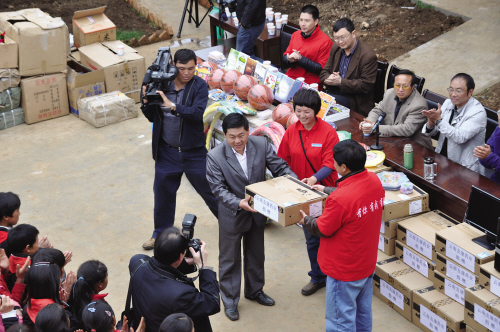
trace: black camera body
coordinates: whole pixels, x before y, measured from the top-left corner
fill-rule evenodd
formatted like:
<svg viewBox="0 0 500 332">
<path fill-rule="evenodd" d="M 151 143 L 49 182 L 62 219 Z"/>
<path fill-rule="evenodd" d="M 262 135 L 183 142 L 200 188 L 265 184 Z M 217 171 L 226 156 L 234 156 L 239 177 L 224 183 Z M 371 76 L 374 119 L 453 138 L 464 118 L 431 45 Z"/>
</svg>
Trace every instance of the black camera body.
<svg viewBox="0 0 500 332">
<path fill-rule="evenodd" d="M 195 253 L 201 250 L 201 244 L 199 239 L 195 239 L 193 238 L 194 234 L 194 227 L 196 223 L 197 218 L 195 215 L 191 214 L 186 214 L 182 223 L 182 233 L 188 240 L 188 246 L 194 249 Z M 188 257 L 192 257 L 191 252 L 187 250 L 186 256 Z"/>
<path fill-rule="evenodd" d="M 146 72 L 143 81 L 142 86 L 148 85 L 145 97 L 141 88 L 141 101 L 146 98 L 149 105 L 159 105 L 163 104 L 163 99 L 156 91 L 166 91 L 177 75 L 178 70 L 172 62 L 170 47 L 160 47 L 156 59 Z"/>
</svg>

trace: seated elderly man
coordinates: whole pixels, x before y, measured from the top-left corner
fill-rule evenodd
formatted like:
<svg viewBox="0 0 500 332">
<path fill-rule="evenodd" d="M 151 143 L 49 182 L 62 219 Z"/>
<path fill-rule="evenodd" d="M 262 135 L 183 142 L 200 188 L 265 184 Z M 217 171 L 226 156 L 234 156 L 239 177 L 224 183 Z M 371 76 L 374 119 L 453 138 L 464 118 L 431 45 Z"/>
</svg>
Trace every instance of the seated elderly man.
<svg viewBox="0 0 500 332">
<path fill-rule="evenodd" d="M 427 108 L 427 102 L 414 87 L 414 83 L 415 77 L 414 73 L 408 70 L 401 70 L 395 77 L 394 88 L 389 89 L 385 92 L 383 100 L 375 108 L 371 110 L 367 118 L 358 125 L 366 135 L 372 130 L 374 124 L 383 111 L 387 114 L 379 128 L 381 136 L 390 137 L 395 136 L 408 137 L 428 148 L 432 148 L 431 138 L 421 133 L 421 130 L 427 119 L 421 112 Z"/>
<path fill-rule="evenodd" d="M 489 169 L 494 169 L 494 172 L 490 178 L 496 182 L 500 183 L 500 109 L 497 113 L 498 117 L 499 126 L 495 128 L 495 130 L 484 146 L 477 146 L 474 150 L 474 156 L 478 158 L 480 163 L 485 167 Z"/>
<path fill-rule="evenodd" d="M 460 73 L 455 75 L 452 79 L 448 90 L 450 98 L 445 101 L 442 106 L 438 104 L 438 109 L 423 110 L 422 114 L 427 117 L 428 121 L 426 125 L 422 128 L 422 133 L 429 136 L 435 135 L 439 133 L 438 143 L 435 151 L 448 158 L 468 168 L 481 174 L 484 174 L 484 167 L 479 163 L 478 158 L 474 156 L 474 149 L 478 146 L 484 145 L 485 141 L 487 117 L 486 112 L 481 103 L 472 96 L 475 86 L 474 79 L 469 75 L 464 73 Z"/>
</svg>

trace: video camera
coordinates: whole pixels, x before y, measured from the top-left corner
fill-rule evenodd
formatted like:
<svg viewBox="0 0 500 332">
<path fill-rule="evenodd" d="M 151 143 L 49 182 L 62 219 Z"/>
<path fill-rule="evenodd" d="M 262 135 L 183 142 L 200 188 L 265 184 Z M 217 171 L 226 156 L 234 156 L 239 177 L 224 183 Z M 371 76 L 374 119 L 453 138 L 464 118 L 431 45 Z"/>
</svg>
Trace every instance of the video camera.
<svg viewBox="0 0 500 332">
<path fill-rule="evenodd" d="M 188 245 L 189 247 L 193 248 L 195 252 L 196 252 L 200 251 L 201 247 L 200 240 L 198 239 L 193 239 L 194 233 L 194 228 L 197 218 L 195 215 L 191 214 L 186 214 L 182 223 L 182 234 L 189 240 Z M 186 254 L 186 257 L 192 257 L 191 252 L 188 250 Z"/>
<path fill-rule="evenodd" d="M 166 91 L 177 75 L 178 70 L 172 62 L 170 48 L 168 47 L 160 47 L 156 59 L 146 72 L 143 81 L 142 86 L 148 85 L 145 96 L 143 96 L 143 91 L 141 88 L 141 102 L 146 97 L 149 105 L 159 105 L 163 104 L 163 98 L 155 91 Z"/>
</svg>

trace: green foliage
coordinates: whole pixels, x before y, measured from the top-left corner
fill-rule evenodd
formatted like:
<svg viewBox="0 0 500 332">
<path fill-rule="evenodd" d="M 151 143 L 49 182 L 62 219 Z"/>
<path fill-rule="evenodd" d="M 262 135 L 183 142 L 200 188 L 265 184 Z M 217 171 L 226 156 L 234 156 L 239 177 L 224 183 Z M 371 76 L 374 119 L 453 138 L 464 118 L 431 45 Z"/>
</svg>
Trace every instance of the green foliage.
<svg viewBox="0 0 500 332">
<path fill-rule="evenodd" d="M 432 10 L 434 9 L 432 5 L 424 4 L 421 0 L 417 0 L 415 4 L 415 7 L 418 7 L 422 9 L 427 9 Z"/>
<path fill-rule="evenodd" d="M 120 30 L 117 30 L 117 40 L 122 40 L 126 42 L 127 42 L 133 38 L 140 39 L 140 37 L 144 34 L 140 31 L 134 30 L 128 30 L 124 31 Z"/>
</svg>

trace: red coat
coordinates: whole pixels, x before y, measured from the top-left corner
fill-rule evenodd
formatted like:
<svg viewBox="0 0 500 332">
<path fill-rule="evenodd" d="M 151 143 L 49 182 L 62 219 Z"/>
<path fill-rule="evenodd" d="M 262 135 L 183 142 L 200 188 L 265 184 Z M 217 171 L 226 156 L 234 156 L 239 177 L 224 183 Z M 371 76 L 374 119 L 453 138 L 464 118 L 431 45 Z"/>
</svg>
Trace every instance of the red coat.
<svg viewBox="0 0 500 332">
<path fill-rule="evenodd" d="M 311 36 L 305 39 L 301 34 L 301 30 L 297 31 L 293 33 L 288 47 L 283 55 L 292 54 L 294 49 L 300 51 L 300 54 L 317 63 L 324 67 L 329 57 L 330 51 L 333 44 L 332 40 L 324 33 L 320 29 L 318 25 L 317 27 L 313 32 Z M 299 66 L 294 66 L 296 67 L 289 68 L 286 75 L 293 79 L 300 77 L 304 77 L 306 84 L 316 83 L 321 84 L 319 76 L 307 71 L 303 68 Z"/>
<path fill-rule="evenodd" d="M 333 148 L 339 141 L 336 131 L 332 126 L 321 119 L 317 117 L 317 122 L 309 131 L 305 129 L 300 121 L 293 124 L 287 129 L 279 148 L 277 155 L 287 162 L 294 173 L 298 176 L 299 180 L 313 176 L 315 173 L 305 158 L 300 139 L 299 132 L 301 132 L 305 150 L 310 161 L 317 172 L 324 166 L 331 168 L 333 172 L 321 182 L 327 186 L 334 186 L 335 181 L 338 179 L 338 174 L 335 169 L 333 155 Z"/>
<path fill-rule="evenodd" d="M 318 254 L 318 260 L 321 270 L 327 275 L 335 279 L 346 282 L 364 279 L 372 274 L 375 270 L 378 248 L 378 243 L 385 193 L 380 180 L 375 174 L 365 170 L 360 173 L 352 175 L 338 181 L 337 190 L 330 194 L 325 203 L 325 209 L 323 213 L 317 220 L 318 229 L 326 236 L 321 238 Z"/>
</svg>

